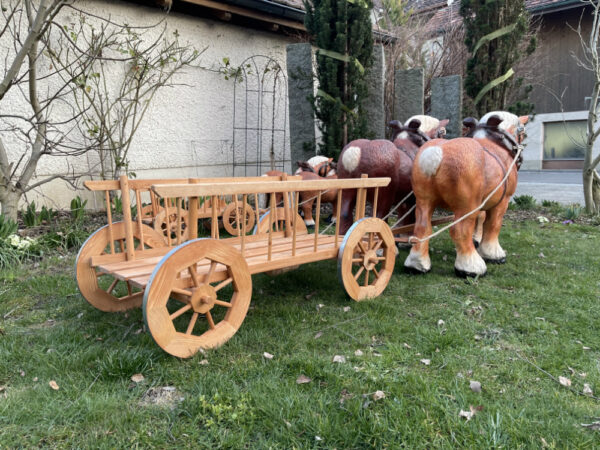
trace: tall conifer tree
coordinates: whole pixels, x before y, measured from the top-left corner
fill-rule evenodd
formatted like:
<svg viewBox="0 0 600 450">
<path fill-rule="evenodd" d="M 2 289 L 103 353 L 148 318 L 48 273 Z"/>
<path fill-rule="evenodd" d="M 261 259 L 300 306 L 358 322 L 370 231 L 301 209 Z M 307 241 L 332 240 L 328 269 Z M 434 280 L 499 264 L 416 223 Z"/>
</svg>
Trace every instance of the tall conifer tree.
<svg viewBox="0 0 600 450">
<path fill-rule="evenodd" d="M 461 0 L 460 12 L 465 26 L 465 43 L 469 51 L 473 53 L 467 62 L 467 73 L 464 84 L 466 94 L 474 100 L 487 84 L 505 75 L 525 56 L 530 55 L 536 48 L 535 36 L 527 36 L 529 28 L 529 15 L 525 8 L 525 0 Z M 476 111 L 466 111 L 470 114 L 477 113 L 480 117 L 487 112 L 495 110 L 508 110 L 516 114 L 527 114 L 533 110 L 533 106 L 527 99 L 532 87 L 523 85 L 524 78 L 513 75 L 488 91 L 474 107 Z M 515 24 L 500 36 L 486 41 L 474 52 L 475 47 L 482 37 Z M 510 102 L 510 95 L 515 93 L 515 89 L 521 93 L 516 100 Z"/>
<path fill-rule="evenodd" d="M 354 139 L 367 137 L 367 120 L 362 103 L 367 95 L 366 72 L 372 63 L 373 40 L 370 14 L 372 9 L 371 0 L 312 0 L 305 2 L 306 13 L 305 24 L 314 41 L 315 46 L 326 51 L 336 52 L 327 55 L 317 52 L 317 75 L 320 92 L 312 101 L 316 116 L 319 120 L 319 127 L 322 133 L 321 153 L 328 156 L 337 157 L 346 143 Z"/>
</svg>

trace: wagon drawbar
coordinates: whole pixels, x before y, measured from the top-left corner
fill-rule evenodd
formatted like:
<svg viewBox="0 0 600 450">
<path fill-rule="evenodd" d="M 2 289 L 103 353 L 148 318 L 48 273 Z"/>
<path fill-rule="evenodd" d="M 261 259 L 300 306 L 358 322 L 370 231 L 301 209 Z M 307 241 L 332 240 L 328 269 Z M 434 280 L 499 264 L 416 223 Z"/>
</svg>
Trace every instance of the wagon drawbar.
<svg viewBox="0 0 600 450">
<path fill-rule="evenodd" d="M 167 226 L 166 235 L 147 225 L 139 213 L 133 219 L 129 181 L 123 176 L 119 182 L 123 211 L 123 222 L 112 222 L 110 186 L 104 182 L 87 182 L 87 188 L 105 191 L 108 224 L 91 235 L 81 248 L 76 261 L 76 273 L 79 289 L 89 303 L 104 311 L 121 311 L 141 306 L 148 330 L 158 346 L 174 356 L 189 357 L 201 349 L 213 348 L 223 344 L 235 334 L 246 316 L 252 294 L 252 275 L 258 273 L 284 271 L 306 263 L 330 259 L 338 259 L 338 275 L 348 295 L 357 301 L 381 295 L 393 273 L 396 252 L 394 236 L 388 224 L 380 219 L 365 216 L 367 190 L 373 190 L 375 206 L 379 188 L 388 186 L 390 178 L 373 178 L 303 181 L 282 179 L 268 180 L 262 177 L 240 179 L 196 180 L 180 181 L 143 180 L 156 205 L 161 205 Z M 357 202 L 354 223 L 345 235 L 339 235 L 339 216 L 333 234 L 307 230 L 298 214 L 299 192 L 316 191 L 316 220 L 319 221 L 321 194 L 332 189 L 338 189 L 338 204 L 345 190 L 357 190 Z M 225 198 L 233 205 L 236 219 L 235 235 L 221 236 L 218 224 L 219 198 Z M 198 238 L 198 218 L 210 214 L 210 237 Z M 143 196 L 134 190 L 135 212 L 144 210 Z M 259 197 L 268 196 L 267 208 L 259 209 Z M 251 229 L 246 211 L 254 216 L 256 226 Z M 180 232 L 184 226 L 188 233 Z M 279 205 L 276 198 L 283 198 Z"/>
</svg>

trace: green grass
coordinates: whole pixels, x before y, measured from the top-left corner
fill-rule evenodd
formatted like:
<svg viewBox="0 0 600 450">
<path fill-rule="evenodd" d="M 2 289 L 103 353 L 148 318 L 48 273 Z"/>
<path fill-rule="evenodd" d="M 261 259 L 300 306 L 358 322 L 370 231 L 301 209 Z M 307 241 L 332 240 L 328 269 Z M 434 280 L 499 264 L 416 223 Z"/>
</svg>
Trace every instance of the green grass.
<svg viewBox="0 0 600 450">
<path fill-rule="evenodd" d="M 408 250 L 401 250 L 393 279 L 382 297 L 359 303 L 348 300 L 337 279 L 335 261 L 310 264 L 276 278 L 254 275 L 252 306 L 239 332 L 220 349 L 183 361 L 170 356 L 157 347 L 147 333 L 137 333 L 143 326 L 142 311 L 108 314 L 93 309 L 79 296 L 73 276 L 73 257 L 46 257 L 41 263 L 0 271 L 0 428 L 0 447 L 43 447 L 318 448 L 404 447 L 409 448 L 541 448 L 544 441 L 558 448 L 597 448 L 600 433 L 580 426 L 598 420 L 600 401 L 573 393 L 524 360 L 525 358 L 555 377 L 570 377 L 573 389 L 581 391 L 585 382 L 600 396 L 600 333 L 599 227 L 577 225 L 543 224 L 532 222 L 507 222 L 500 239 L 508 254 L 508 264 L 488 267 L 488 276 L 471 282 L 453 276 L 454 249 L 446 233 L 432 242 L 433 271 L 425 276 L 408 276 L 401 269 Z M 166 406 L 148 405 L 141 400 L 151 387 L 175 386 L 177 400 Z M 458 414 L 471 405 L 484 408 L 468 422 Z M 469 390 L 470 380 L 482 382 L 481 394 Z M 140 372 L 146 379 L 137 385 L 129 379 Z M 385 398 L 373 402 L 372 393 L 384 390 Z M 344 355 L 347 363 L 332 363 L 333 355 Z M 311 383 L 296 384 L 299 375 L 311 377 Z M 61 387 L 57 392 L 48 386 L 51 379 Z M 275 355 L 271 361 L 262 356 L 264 351 Z M 419 360 L 431 359 L 429 366 Z"/>
</svg>

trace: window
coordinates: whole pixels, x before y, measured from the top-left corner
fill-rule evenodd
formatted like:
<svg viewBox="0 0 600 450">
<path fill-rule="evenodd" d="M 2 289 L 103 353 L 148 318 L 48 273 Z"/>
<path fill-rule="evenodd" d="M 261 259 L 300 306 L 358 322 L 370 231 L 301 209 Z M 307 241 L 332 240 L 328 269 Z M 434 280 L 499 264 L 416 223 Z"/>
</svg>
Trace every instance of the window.
<svg viewBox="0 0 600 450">
<path fill-rule="evenodd" d="M 543 157 L 544 161 L 551 160 L 583 160 L 584 156 L 584 146 L 587 124 L 586 120 L 578 120 L 574 121 L 544 122 Z"/>
</svg>

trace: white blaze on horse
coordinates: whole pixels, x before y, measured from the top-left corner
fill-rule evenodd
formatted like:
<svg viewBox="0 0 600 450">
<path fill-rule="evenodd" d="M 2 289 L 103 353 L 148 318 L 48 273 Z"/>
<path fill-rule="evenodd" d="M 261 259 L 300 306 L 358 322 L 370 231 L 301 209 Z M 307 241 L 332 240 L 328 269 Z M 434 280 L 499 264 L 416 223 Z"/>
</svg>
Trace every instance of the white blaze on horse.
<svg viewBox="0 0 600 450">
<path fill-rule="evenodd" d="M 476 276 L 486 274 L 486 262 L 505 263 L 506 253 L 499 244 L 498 239 L 503 217 L 507 209 L 510 198 L 516 190 L 519 162 L 508 172 L 524 134 L 524 126 L 528 120 L 527 116 L 519 117 L 506 112 L 494 112 L 485 115 L 480 124 L 467 123 L 472 137 L 465 137 L 444 141 L 438 140 L 429 142 L 420 149 L 413 164 L 412 183 L 416 199 L 416 219 L 414 234 L 417 240 L 405 262 L 405 266 L 408 270 L 424 273 L 431 269 L 428 240 L 420 240 L 432 235 L 431 219 L 434 209 L 439 207 L 453 211 L 456 219 L 465 218 L 451 227 L 450 233 L 456 247 L 455 272 L 460 276 Z M 478 210 L 486 212 L 480 246 L 476 250 L 472 238 L 478 214 Z M 480 208 L 485 199 L 491 195 L 484 205 Z"/>
<path fill-rule="evenodd" d="M 299 175 L 303 171 L 311 171 L 308 167 L 312 168 L 312 171 L 321 177 L 331 177 L 336 174 L 336 164 L 333 160 L 333 158 L 329 158 L 325 156 L 319 155 L 312 157 L 296 170 L 295 175 Z"/>
</svg>

